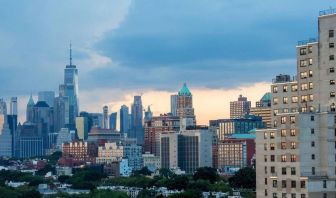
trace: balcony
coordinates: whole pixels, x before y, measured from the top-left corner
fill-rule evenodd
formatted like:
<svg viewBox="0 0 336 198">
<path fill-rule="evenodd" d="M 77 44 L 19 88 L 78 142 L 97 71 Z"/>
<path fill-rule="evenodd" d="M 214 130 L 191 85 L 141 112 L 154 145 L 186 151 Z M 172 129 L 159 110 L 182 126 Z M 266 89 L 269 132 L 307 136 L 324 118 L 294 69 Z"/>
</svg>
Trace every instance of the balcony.
<svg viewBox="0 0 336 198">
<path fill-rule="evenodd" d="M 302 171 L 301 176 L 310 178 L 311 179 L 328 179 L 328 176 L 326 172 L 315 172 L 315 174 L 312 174 L 312 172 L 303 172 Z"/>
</svg>

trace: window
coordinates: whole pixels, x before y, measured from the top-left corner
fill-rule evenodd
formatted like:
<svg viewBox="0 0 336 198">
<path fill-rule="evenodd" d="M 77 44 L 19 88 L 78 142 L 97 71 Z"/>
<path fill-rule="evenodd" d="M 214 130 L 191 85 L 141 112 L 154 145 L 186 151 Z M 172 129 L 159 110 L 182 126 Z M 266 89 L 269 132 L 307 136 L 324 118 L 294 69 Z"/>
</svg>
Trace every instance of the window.
<svg viewBox="0 0 336 198">
<path fill-rule="evenodd" d="M 297 148 L 296 143 L 297 142 L 291 142 L 291 149 L 296 149 Z"/>
<path fill-rule="evenodd" d="M 312 53 L 312 46 L 308 46 L 308 53 Z"/>
<path fill-rule="evenodd" d="M 276 144 L 272 143 L 270 145 L 270 150 L 275 150 L 275 145 Z"/>
<path fill-rule="evenodd" d="M 309 77 L 313 77 L 313 71 L 311 70 L 309 70 Z"/>
<path fill-rule="evenodd" d="M 307 72 L 300 72 L 300 78 L 303 79 L 307 78 Z"/>
<path fill-rule="evenodd" d="M 301 194 L 301 198 L 306 198 L 306 195 L 305 194 Z"/>
<path fill-rule="evenodd" d="M 291 112 L 294 112 L 292 113 L 298 112 L 298 108 L 293 108 L 292 107 Z"/>
<path fill-rule="evenodd" d="M 281 142 L 281 149 L 286 149 L 286 142 Z"/>
<path fill-rule="evenodd" d="M 282 175 L 286 175 L 287 174 L 286 171 L 287 170 L 286 167 L 282 167 Z"/>
<path fill-rule="evenodd" d="M 265 191 L 265 196 L 268 196 L 268 192 L 266 188 Z"/>
<path fill-rule="evenodd" d="M 309 89 L 313 89 L 313 83 L 311 82 L 309 82 Z"/>
<path fill-rule="evenodd" d="M 264 155 L 264 161 L 267 162 L 267 155 Z M 266 170 L 265 172 L 267 172 Z M 265 168 L 266 168 L 266 167 L 265 166 Z"/>
<path fill-rule="evenodd" d="M 332 73 L 334 73 L 334 67 L 330 68 L 329 67 L 329 72 Z"/>
<path fill-rule="evenodd" d="M 283 113 L 288 113 L 289 111 L 289 109 L 288 108 L 284 108 L 283 111 Z"/>
<path fill-rule="evenodd" d="M 273 185 L 272 185 L 275 189 L 277 186 L 277 180 L 273 180 Z"/>
<path fill-rule="evenodd" d="M 267 144 L 265 142 L 264 147 L 265 152 L 267 149 Z"/>
<path fill-rule="evenodd" d="M 315 167 L 312 167 L 312 175 L 315 175 Z"/>
<path fill-rule="evenodd" d="M 335 80 L 330 80 L 330 85 L 335 85 Z"/>
<path fill-rule="evenodd" d="M 291 124 L 295 123 L 295 116 L 290 116 L 290 123 L 293 123 Z"/>
<path fill-rule="evenodd" d="M 307 107 L 301 107 L 301 112 L 307 112 Z"/>
<path fill-rule="evenodd" d="M 277 198 L 277 193 L 273 193 L 273 198 Z"/>
<path fill-rule="evenodd" d="M 265 174 L 267 174 L 267 166 L 264 167 Z M 266 159 L 267 159 L 267 158 L 266 157 Z"/>
<path fill-rule="evenodd" d="M 295 167 L 291 167 L 291 175 L 296 175 L 296 168 Z"/>
<path fill-rule="evenodd" d="M 330 55 L 329 58 L 330 61 L 333 61 L 334 59 L 334 55 Z"/>
<path fill-rule="evenodd" d="M 283 87 L 283 92 L 287 92 L 288 91 L 288 87 L 289 86 L 285 85 Z"/>
<path fill-rule="evenodd" d="M 314 95 L 312 94 L 307 95 L 309 96 L 309 101 L 313 101 L 314 99 Z"/>
<path fill-rule="evenodd" d="M 282 188 L 286 188 L 286 180 L 282 180 Z M 285 193 L 285 195 L 286 195 L 286 194 Z"/>
<path fill-rule="evenodd" d="M 282 129 L 281 132 L 281 136 L 284 137 L 286 136 L 286 129 Z"/>
<path fill-rule="evenodd" d="M 288 98 L 287 97 L 283 97 L 283 104 L 288 104 Z"/>
<path fill-rule="evenodd" d="M 291 198 L 296 198 L 296 194 L 294 193 L 292 193 L 291 196 Z"/>
<path fill-rule="evenodd" d="M 273 166 L 271 166 L 271 173 L 275 173 L 275 167 Z"/>
<path fill-rule="evenodd" d="M 270 139 L 274 139 L 275 137 L 275 133 L 274 132 L 270 132 Z"/>
<path fill-rule="evenodd" d="M 332 103 L 330 106 L 330 108 L 331 112 L 335 112 L 336 107 L 335 103 Z"/>
<path fill-rule="evenodd" d="M 313 106 L 309 106 L 309 110 L 310 112 L 314 112 L 314 107 Z"/>
<path fill-rule="evenodd" d="M 335 97 L 335 92 L 330 92 L 330 97 Z"/>
<path fill-rule="evenodd" d="M 325 180 L 323 180 L 323 188 L 327 188 L 327 181 Z"/>
<path fill-rule="evenodd" d="M 308 90 L 308 84 L 304 83 L 302 84 L 301 85 L 301 89 L 302 91 L 307 90 Z"/>
<path fill-rule="evenodd" d="M 281 162 L 286 162 L 287 160 L 287 159 L 286 155 L 281 155 Z"/>
<path fill-rule="evenodd" d="M 273 104 L 276 105 L 278 104 L 278 98 L 273 98 Z"/>
<path fill-rule="evenodd" d="M 309 63 L 307 64 L 312 65 L 313 64 L 313 60 L 314 59 L 310 58 L 308 60 Z"/>
<path fill-rule="evenodd" d="M 300 55 L 306 55 L 306 48 L 300 48 Z"/>
<path fill-rule="evenodd" d="M 313 140 L 311 143 L 311 147 L 315 147 L 315 142 Z"/>
<path fill-rule="evenodd" d="M 329 43 L 329 48 L 334 48 L 334 43 Z"/>
<path fill-rule="evenodd" d="M 275 157 L 276 156 L 272 155 L 271 154 L 270 159 L 271 162 L 275 162 Z"/>
<path fill-rule="evenodd" d="M 312 160 L 315 160 L 315 154 L 312 154 L 311 157 Z"/>
<path fill-rule="evenodd" d="M 294 129 L 290 129 L 290 135 L 292 136 L 296 136 L 296 130 Z"/>
<path fill-rule="evenodd" d="M 286 118 L 287 117 L 283 116 L 281 118 L 281 124 L 285 124 L 286 122 Z"/>
<path fill-rule="evenodd" d="M 296 181 L 292 180 L 291 182 L 291 186 L 292 188 L 296 188 Z"/>
<path fill-rule="evenodd" d="M 312 121 L 314 121 L 314 116 L 311 116 L 310 119 Z"/>
<path fill-rule="evenodd" d="M 301 188 L 305 188 L 306 187 L 305 182 L 306 181 L 300 181 L 300 186 Z"/>
<path fill-rule="evenodd" d="M 291 88 L 292 92 L 298 91 L 296 90 L 298 89 L 297 85 L 292 85 Z"/>
<path fill-rule="evenodd" d="M 329 38 L 333 38 L 334 36 L 334 30 L 329 30 Z"/>
<path fill-rule="evenodd" d="M 314 128 L 311 128 L 311 134 L 314 134 Z"/>
<path fill-rule="evenodd" d="M 267 185 L 267 178 L 265 178 L 264 181 L 265 185 Z"/>
<path fill-rule="evenodd" d="M 264 132 L 264 139 L 267 139 L 267 132 Z"/>
<path fill-rule="evenodd" d="M 279 87 L 275 86 L 273 88 L 273 93 L 277 93 L 278 92 L 278 88 Z"/>
<path fill-rule="evenodd" d="M 297 103 L 298 101 L 298 97 L 296 96 L 292 96 L 291 100 L 292 98 L 292 103 Z"/>
<path fill-rule="evenodd" d="M 274 112 L 274 116 L 276 116 L 278 114 L 279 110 L 275 109 Z"/>
<path fill-rule="evenodd" d="M 300 60 L 300 66 L 303 67 L 307 66 L 308 63 L 307 60 Z"/>
<path fill-rule="evenodd" d="M 291 155 L 291 162 L 296 162 L 297 158 L 296 155 Z"/>
<path fill-rule="evenodd" d="M 306 95 L 302 95 L 301 98 L 301 102 L 307 102 L 308 100 L 308 96 Z"/>
</svg>

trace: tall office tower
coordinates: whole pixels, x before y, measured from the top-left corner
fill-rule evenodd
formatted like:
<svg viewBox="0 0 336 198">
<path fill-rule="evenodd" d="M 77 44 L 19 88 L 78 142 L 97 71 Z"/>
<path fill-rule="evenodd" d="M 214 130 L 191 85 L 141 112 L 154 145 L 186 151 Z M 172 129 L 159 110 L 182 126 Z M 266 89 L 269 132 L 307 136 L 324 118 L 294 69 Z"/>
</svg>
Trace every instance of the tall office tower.
<svg viewBox="0 0 336 198">
<path fill-rule="evenodd" d="M 0 99 L 0 156 L 3 157 L 12 157 L 12 137 L 7 121 L 7 111 L 6 102 L 2 99 Z"/>
<path fill-rule="evenodd" d="M 60 95 L 54 99 L 53 111 L 54 117 L 54 131 L 56 131 L 56 132 L 61 130 L 61 128 L 64 128 L 69 126 L 69 98 L 63 95 L 60 89 Z"/>
<path fill-rule="evenodd" d="M 153 115 L 153 114 L 150 108 L 150 104 L 147 108 L 147 111 L 145 111 L 144 122 L 149 121 L 152 119 Z"/>
<path fill-rule="evenodd" d="M 34 123 L 44 123 L 46 127 L 46 131 L 42 133 L 47 133 L 54 132 L 54 124 L 53 111 L 48 105 L 45 101 L 39 101 L 34 105 L 33 110 L 33 116 L 34 114 L 32 121 Z"/>
<path fill-rule="evenodd" d="M 90 128 L 95 127 L 103 128 L 103 114 L 101 113 L 89 113 L 89 117 L 91 118 L 92 122 L 92 127 Z"/>
<path fill-rule="evenodd" d="M 297 46 L 297 80 L 286 79 L 278 77 L 271 86 L 272 94 L 272 120 L 273 128 L 266 130 L 258 130 L 256 139 L 257 187 L 257 197 L 308 197 L 312 198 L 323 197 L 335 197 L 335 192 L 336 168 L 335 131 L 336 124 L 335 121 L 336 116 L 335 94 L 336 90 L 335 81 L 336 76 L 335 71 L 335 53 L 334 49 L 336 40 L 335 36 L 336 18 L 336 10 L 330 9 L 325 11 L 321 11 L 318 20 L 318 39 L 311 39 L 304 41 L 300 41 Z"/>
<path fill-rule="evenodd" d="M 54 103 L 55 96 L 55 92 L 53 91 L 41 91 L 39 92 L 38 93 L 38 101 L 44 101 L 50 106 L 48 107 L 53 107 Z"/>
<path fill-rule="evenodd" d="M 171 95 L 170 100 L 170 104 L 171 112 L 170 112 L 173 116 L 177 116 L 177 107 L 178 95 L 174 94 L 175 95 Z"/>
<path fill-rule="evenodd" d="M 116 131 L 117 117 L 117 112 L 114 112 L 110 114 L 109 119 L 109 126 L 112 131 Z"/>
<path fill-rule="evenodd" d="M 67 96 L 69 101 L 69 128 L 71 129 L 75 129 L 75 119 L 78 115 L 79 111 L 78 90 L 78 70 L 75 65 L 72 64 L 72 54 L 71 43 L 70 45 L 70 64 L 65 66 L 67 67 L 64 70 L 64 85 L 60 85 L 64 87 L 64 96 Z"/>
<path fill-rule="evenodd" d="M 155 155 L 156 156 L 160 156 L 160 134 L 164 133 L 165 132 L 171 132 L 173 131 L 178 132 L 180 129 L 180 120 L 178 116 L 173 116 L 170 114 L 165 114 L 158 116 L 154 116 L 150 119 L 145 119 L 144 132 L 144 151 Z"/>
<path fill-rule="evenodd" d="M 103 109 L 103 127 L 101 128 L 108 129 L 109 129 L 109 119 L 108 110 L 108 106 L 104 106 Z"/>
<path fill-rule="evenodd" d="M 256 106 L 255 107 L 251 107 L 250 111 L 250 115 L 251 114 L 262 117 L 262 119 L 268 129 L 272 127 L 271 117 L 272 111 L 271 106 L 272 94 L 268 92 L 267 94 L 266 92 L 260 100 L 256 102 Z"/>
<path fill-rule="evenodd" d="M 230 117 L 231 119 L 244 117 L 247 113 L 248 115 L 251 107 L 251 101 L 249 101 L 248 102 L 247 97 L 244 97 L 241 95 L 240 94 L 237 101 L 231 101 L 230 104 Z"/>
<path fill-rule="evenodd" d="M 58 133 L 58 134 L 56 142 L 56 148 L 57 150 L 62 151 L 62 144 L 65 143 L 70 143 L 72 140 L 70 132 L 68 128 L 62 128 Z"/>
<path fill-rule="evenodd" d="M 35 104 L 33 98 L 31 94 L 30 97 L 26 107 L 26 121 L 34 122 L 33 121 L 33 115 L 34 117 L 33 113 L 33 109 Z"/>
<path fill-rule="evenodd" d="M 192 95 L 189 89 L 186 84 L 185 82 L 183 86 L 181 89 L 178 93 L 177 102 L 177 116 L 180 117 L 181 121 L 180 124 L 184 126 L 184 128 L 190 126 L 195 126 L 196 124 L 196 120 L 195 116 L 194 111 L 192 100 Z"/>
<path fill-rule="evenodd" d="M 83 140 L 87 140 L 88 136 L 89 128 L 88 118 L 86 117 L 76 117 L 76 123 L 77 135 L 79 139 Z"/>
<path fill-rule="evenodd" d="M 18 115 L 18 108 L 17 97 L 11 97 L 10 106 L 10 111 L 9 115 Z"/>
<path fill-rule="evenodd" d="M 141 96 L 134 96 L 134 101 L 131 108 L 131 113 L 132 117 L 131 124 L 132 127 L 130 131 L 130 138 L 136 138 L 138 144 L 143 144 L 144 138 L 143 119 L 143 108 L 142 103 Z"/>
<path fill-rule="evenodd" d="M 197 129 L 195 130 L 183 130 L 178 133 L 170 132 L 166 133 L 162 133 L 160 137 L 160 146 L 161 168 L 174 168 L 178 167 L 187 173 L 193 173 L 197 168 L 204 167 L 212 167 L 212 134 L 206 129 Z"/>
<path fill-rule="evenodd" d="M 120 132 L 122 135 L 127 134 L 129 136 L 130 123 L 129 120 L 130 122 L 129 115 L 129 109 L 126 105 L 122 105 L 120 109 Z"/>
</svg>

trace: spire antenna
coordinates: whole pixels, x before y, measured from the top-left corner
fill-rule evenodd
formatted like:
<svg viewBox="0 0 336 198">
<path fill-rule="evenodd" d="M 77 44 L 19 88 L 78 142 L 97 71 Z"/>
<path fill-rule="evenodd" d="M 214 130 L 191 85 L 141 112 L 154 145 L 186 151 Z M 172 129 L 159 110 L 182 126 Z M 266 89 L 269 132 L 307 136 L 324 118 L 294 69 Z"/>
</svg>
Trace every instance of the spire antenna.
<svg viewBox="0 0 336 198">
<path fill-rule="evenodd" d="M 70 66 L 72 66 L 72 44 L 70 40 L 70 50 L 69 48 L 70 52 Z"/>
</svg>

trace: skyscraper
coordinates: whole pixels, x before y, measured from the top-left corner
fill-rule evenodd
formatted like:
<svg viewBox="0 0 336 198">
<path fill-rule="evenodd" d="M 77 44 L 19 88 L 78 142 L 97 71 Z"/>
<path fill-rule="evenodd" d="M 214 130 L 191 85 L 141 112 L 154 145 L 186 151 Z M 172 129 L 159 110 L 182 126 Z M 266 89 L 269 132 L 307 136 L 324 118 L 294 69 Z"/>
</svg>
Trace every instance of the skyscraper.
<svg viewBox="0 0 336 198">
<path fill-rule="evenodd" d="M 101 128 L 108 129 L 109 129 L 109 119 L 108 110 L 108 106 L 104 106 L 103 109 L 103 127 Z"/>
<path fill-rule="evenodd" d="M 129 114 L 129 109 L 126 105 L 122 105 L 120 109 L 120 132 L 122 135 L 127 134 L 129 136 L 130 123 Z"/>
<path fill-rule="evenodd" d="M 12 157 L 12 137 L 7 121 L 7 111 L 6 102 L 2 99 L 0 99 L 0 156 L 11 157 Z"/>
<path fill-rule="evenodd" d="M 109 126 L 111 130 L 116 131 L 117 117 L 117 112 L 114 112 L 110 114 L 109 119 Z"/>
<path fill-rule="evenodd" d="M 87 140 L 88 136 L 89 128 L 88 122 L 88 118 L 86 117 L 76 117 L 76 123 L 77 135 L 79 139 L 83 140 Z"/>
<path fill-rule="evenodd" d="M 170 104 L 171 112 L 170 112 L 173 116 L 177 116 L 177 107 L 178 95 L 176 94 L 172 95 L 171 94 L 170 100 Z"/>
<path fill-rule="evenodd" d="M 26 107 L 26 121 L 29 121 L 33 122 L 33 115 L 34 117 L 33 113 L 33 109 L 35 104 L 33 99 L 32 94 L 31 94 Z"/>
<path fill-rule="evenodd" d="M 177 116 L 180 117 L 180 124 L 184 126 L 184 128 L 189 126 L 193 126 L 196 125 L 196 120 L 194 112 L 193 104 L 192 99 L 192 95 L 186 83 L 185 82 L 183 86 L 181 89 L 178 93 L 177 102 Z"/>
<path fill-rule="evenodd" d="M 53 91 L 42 91 L 38 92 L 38 101 L 45 101 L 47 103 L 49 107 L 53 107 L 54 105 L 55 92 Z"/>
<path fill-rule="evenodd" d="M 61 128 L 64 128 L 69 126 L 69 101 L 68 97 L 64 96 L 60 88 L 60 91 L 59 96 L 54 99 L 54 107 L 53 111 L 54 117 L 54 131 L 56 131 L 56 132 L 61 130 Z"/>
<path fill-rule="evenodd" d="M 263 122 L 266 124 L 267 128 L 271 128 L 272 127 L 271 116 L 272 112 L 271 107 L 272 94 L 268 92 L 269 93 L 265 93 L 261 99 L 261 100 L 256 102 L 256 106 L 255 107 L 251 107 L 250 111 L 250 115 L 251 114 L 262 117 Z"/>
<path fill-rule="evenodd" d="M 75 119 L 78 115 L 79 111 L 78 90 L 78 70 L 75 65 L 72 64 L 72 54 L 71 43 L 70 46 L 70 62 L 68 66 L 67 64 L 64 70 L 64 95 L 68 97 L 69 103 L 69 128 L 71 129 L 75 129 Z"/>
<path fill-rule="evenodd" d="M 318 18 L 318 39 L 310 39 L 298 42 L 296 46 L 297 58 L 297 79 L 288 77 L 290 75 L 278 75 L 271 86 L 272 96 L 272 128 L 264 130 L 257 130 L 256 147 L 256 165 L 257 197 L 306 197 L 313 198 L 328 197 L 335 197 L 336 138 L 336 124 L 335 119 L 336 105 L 336 90 L 335 81 L 336 77 L 335 66 L 335 39 L 336 9 L 329 9 L 321 12 Z"/>
<path fill-rule="evenodd" d="M 144 138 L 143 119 L 143 108 L 142 103 L 141 96 L 134 96 L 134 101 L 131 108 L 131 113 L 132 117 L 131 124 L 132 127 L 130 133 L 130 138 L 136 138 L 138 144 L 143 144 Z"/>
<path fill-rule="evenodd" d="M 17 97 L 11 97 L 10 106 L 10 111 L 9 115 L 18 115 L 18 108 Z"/>
<path fill-rule="evenodd" d="M 230 104 L 230 118 L 232 119 L 237 118 L 241 118 L 245 116 L 247 113 L 248 115 L 251 107 L 251 101 L 249 101 L 248 102 L 247 97 L 243 97 L 242 95 L 239 95 L 239 97 L 237 101 L 231 101 Z"/>
</svg>

